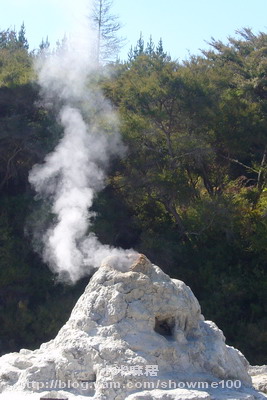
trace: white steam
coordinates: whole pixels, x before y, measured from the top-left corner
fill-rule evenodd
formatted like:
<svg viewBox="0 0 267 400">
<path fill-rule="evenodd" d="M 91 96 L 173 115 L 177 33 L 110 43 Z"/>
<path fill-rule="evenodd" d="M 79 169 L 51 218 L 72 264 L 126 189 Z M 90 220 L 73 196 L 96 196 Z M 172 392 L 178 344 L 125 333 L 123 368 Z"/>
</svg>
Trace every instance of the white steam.
<svg viewBox="0 0 267 400">
<path fill-rule="evenodd" d="M 84 1 L 80 0 L 79 5 L 75 1 L 73 8 L 80 10 L 80 19 L 76 19 L 77 30 L 73 31 L 67 43 L 59 50 L 52 55 L 40 57 L 36 65 L 42 96 L 46 105 L 53 107 L 57 110 L 59 120 L 64 130 L 64 134 L 53 153 L 47 155 L 44 164 L 34 166 L 29 175 L 29 180 L 39 195 L 52 201 L 52 212 L 57 216 L 57 221 L 46 233 L 43 238 L 44 249 L 43 258 L 60 278 L 74 282 L 83 276 L 89 274 L 92 268 L 98 268 L 105 257 L 112 256 L 120 270 L 125 270 L 136 257 L 136 253 L 102 245 L 90 230 L 91 220 L 94 214 L 90 210 L 95 194 L 105 187 L 105 171 L 111 156 L 121 154 L 124 150 L 119 137 L 116 117 L 110 105 L 96 89 L 90 89 L 89 75 L 94 71 L 93 52 L 94 34 L 88 30 L 88 0 Z"/>
</svg>

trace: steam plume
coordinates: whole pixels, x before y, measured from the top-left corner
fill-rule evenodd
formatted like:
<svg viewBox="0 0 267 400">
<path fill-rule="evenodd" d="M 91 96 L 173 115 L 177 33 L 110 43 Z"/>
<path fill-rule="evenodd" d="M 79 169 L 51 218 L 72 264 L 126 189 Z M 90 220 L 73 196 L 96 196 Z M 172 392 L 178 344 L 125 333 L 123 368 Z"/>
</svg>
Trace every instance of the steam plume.
<svg viewBox="0 0 267 400">
<path fill-rule="evenodd" d="M 111 156 L 120 154 L 124 151 L 118 132 L 117 119 L 110 105 L 97 90 L 91 88 L 89 76 L 94 70 L 93 54 L 94 33 L 89 31 L 87 1 L 80 0 L 79 7 L 75 1 L 73 8 L 80 10 L 80 18 L 76 19 L 75 30 L 71 33 L 69 42 L 52 55 L 40 57 L 36 64 L 36 68 L 42 96 L 45 104 L 58 110 L 58 119 L 64 130 L 64 134 L 54 151 L 46 156 L 44 164 L 34 166 L 29 175 L 29 180 L 39 195 L 52 201 L 52 211 L 57 217 L 57 221 L 46 233 L 43 238 L 44 247 L 43 258 L 60 278 L 74 282 L 83 276 L 90 273 L 90 267 L 99 267 L 104 257 L 113 256 L 113 260 L 120 269 L 126 269 L 135 256 L 132 251 L 112 248 L 102 245 L 90 230 L 91 222 L 93 214 L 90 210 L 94 197 L 105 185 L 105 172 Z"/>
</svg>

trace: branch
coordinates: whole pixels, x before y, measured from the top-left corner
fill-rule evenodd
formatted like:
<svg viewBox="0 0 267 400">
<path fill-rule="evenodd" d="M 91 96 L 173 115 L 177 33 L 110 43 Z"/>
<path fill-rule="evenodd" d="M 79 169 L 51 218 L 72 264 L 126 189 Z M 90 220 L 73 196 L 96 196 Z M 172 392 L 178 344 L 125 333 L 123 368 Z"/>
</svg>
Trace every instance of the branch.
<svg viewBox="0 0 267 400">
<path fill-rule="evenodd" d="M 259 190 L 262 190 L 263 187 L 265 182 L 264 172 L 264 168 L 266 163 L 267 153 L 267 146 L 265 146 L 263 155 L 259 171 L 258 173 L 257 186 Z"/>
<path fill-rule="evenodd" d="M 244 167 L 245 169 L 246 167 L 246 169 L 258 174 L 259 171 L 253 168 L 248 166 L 237 160 L 232 158 L 223 156 L 224 155 L 220 155 L 218 156 L 232 162 Z"/>
</svg>

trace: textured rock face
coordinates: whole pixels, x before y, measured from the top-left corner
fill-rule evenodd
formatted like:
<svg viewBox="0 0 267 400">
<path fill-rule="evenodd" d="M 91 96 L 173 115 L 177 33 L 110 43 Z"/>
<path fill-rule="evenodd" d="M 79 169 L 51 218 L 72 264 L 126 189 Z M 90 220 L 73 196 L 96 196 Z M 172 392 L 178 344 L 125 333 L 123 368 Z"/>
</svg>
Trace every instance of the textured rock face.
<svg viewBox="0 0 267 400">
<path fill-rule="evenodd" d="M 264 366 L 250 366 L 249 371 L 249 372 L 252 377 L 252 382 L 254 387 L 258 390 L 267 394 L 267 365 L 262 365 Z"/>
<path fill-rule="evenodd" d="M 119 400 L 130 399 L 198 399 L 220 398 L 253 399 L 259 396 L 250 389 L 251 379 L 248 373 L 248 362 L 239 351 L 226 345 L 224 335 L 213 322 L 203 320 L 199 304 L 189 287 L 179 280 L 173 280 L 141 255 L 128 272 L 117 271 L 108 260 L 95 274 L 74 308 L 68 321 L 59 332 L 56 338 L 34 351 L 22 350 L 18 353 L 8 354 L 0 358 L 0 393 L 10 389 L 39 391 L 61 389 L 97 399 Z M 233 382 L 238 382 L 238 390 L 233 391 L 236 397 L 218 396 L 225 390 L 235 389 Z M 217 398 L 210 389 L 216 387 L 224 390 L 217 390 Z M 223 387 L 222 381 L 232 382 L 230 386 Z M 205 386 L 200 388 L 196 385 L 204 382 Z"/>
</svg>

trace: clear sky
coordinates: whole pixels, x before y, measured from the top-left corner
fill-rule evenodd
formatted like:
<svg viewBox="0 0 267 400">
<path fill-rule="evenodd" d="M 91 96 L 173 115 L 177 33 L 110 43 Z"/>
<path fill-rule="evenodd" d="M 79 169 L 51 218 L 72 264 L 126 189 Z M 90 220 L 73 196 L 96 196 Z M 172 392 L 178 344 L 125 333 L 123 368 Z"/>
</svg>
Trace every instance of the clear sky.
<svg viewBox="0 0 267 400">
<path fill-rule="evenodd" d="M 114 0 L 113 11 L 118 14 L 123 27 L 120 32 L 128 41 L 121 53 L 121 58 L 125 59 L 131 45 L 135 45 L 142 31 L 146 43 L 151 33 L 153 40 L 157 43 L 162 36 L 165 51 L 169 52 L 172 58 L 185 59 L 189 53 L 197 54 L 200 48 L 208 48 L 206 42 L 212 37 L 225 41 L 229 35 L 234 35 L 236 30 L 245 27 L 251 27 L 255 33 L 262 31 L 267 32 L 267 0 L 140 0 Z M 1 8 L 0 19 L 0 30 L 16 26 L 17 30 L 24 20 L 26 28 L 26 33 L 31 48 L 36 48 L 44 37 L 48 36 L 53 46 L 57 39 L 61 39 L 68 31 L 70 23 L 68 13 L 65 12 L 68 4 L 75 8 L 80 0 L 0 0 L 3 4 Z"/>
</svg>

